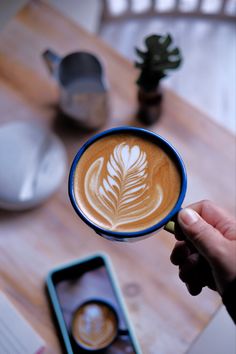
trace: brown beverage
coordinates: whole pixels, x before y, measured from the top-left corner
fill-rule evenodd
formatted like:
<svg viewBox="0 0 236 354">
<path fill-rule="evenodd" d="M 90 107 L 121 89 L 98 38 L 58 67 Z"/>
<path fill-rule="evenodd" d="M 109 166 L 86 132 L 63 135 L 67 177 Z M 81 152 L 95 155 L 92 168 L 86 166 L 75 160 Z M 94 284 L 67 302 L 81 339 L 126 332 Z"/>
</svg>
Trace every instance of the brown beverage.
<svg viewBox="0 0 236 354">
<path fill-rule="evenodd" d="M 118 327 L 117 317 L 112 309 L 108 306 L 100 302 L 93 301 L 95 302 L 90 302 L 80 307 L 75 314 L 72 325 L 72 332 L 75 339 L 78 344 L 82 347 L 86 349 L 96 350 L 104 348 L 111 344 L 117 335 Z"/>
<path fill-rule="evenodd" d="M 104 229 L 122 232 L 133 232 L 146 229 L 156 224 L 166 216 L 167 216 L 177 202 L 180 193 L 181 183 L 181 178 L 175 163 L 157 143 L 151 140 L 134 133 L 117 133 L 117 134 L 106 136 L 96 141 L 85 150 L 78 163 L 75 171 L 74 180 L 74 191 L 76 202 L 81 210 L 91 222 Z"/>
</svg>

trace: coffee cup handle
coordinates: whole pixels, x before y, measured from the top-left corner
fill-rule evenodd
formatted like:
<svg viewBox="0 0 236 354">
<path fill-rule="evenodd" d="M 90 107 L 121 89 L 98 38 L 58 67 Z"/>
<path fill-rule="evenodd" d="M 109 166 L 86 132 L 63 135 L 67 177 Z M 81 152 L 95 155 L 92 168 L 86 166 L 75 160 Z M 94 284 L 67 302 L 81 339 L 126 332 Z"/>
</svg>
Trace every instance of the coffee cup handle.
<svg viewBox="0 0 236 354">
<path fill-rule="evenodd" d="M 164 226 L 164 230 L 172 234 L 175 234 L 175 226 L 177 218 L 178 213 L 173 216 L 175 217 L 172 217 L 172 219 L 168 221 L 166 225 Z M 183 209 L 181 207 L 179 211 Z"/>
<path fill-rule="evenodd" d="M 129 331 L 126 329 L 118 329 L 118 335 L 121 336 L 125 336 L 129 335 Z"/>
<path fill-rule="evenodd" d="M 172 234 L 175 234 L 175 221 L 170 220 L 164 227 L 164 230 Z"/>
</svg>

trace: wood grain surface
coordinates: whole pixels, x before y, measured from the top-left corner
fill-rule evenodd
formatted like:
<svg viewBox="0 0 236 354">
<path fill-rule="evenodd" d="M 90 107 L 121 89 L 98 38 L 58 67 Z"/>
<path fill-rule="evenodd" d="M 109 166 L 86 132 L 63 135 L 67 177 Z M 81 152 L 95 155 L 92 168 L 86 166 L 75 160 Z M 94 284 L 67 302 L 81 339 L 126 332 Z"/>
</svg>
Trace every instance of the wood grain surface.
<svg viewBox="0 0 236 354">
<path fill-rule="evenodd" d="M 191 297 L 178 278 L 178 271 L 168 260 L 175 241 L 173 237 L 164 231 L 146 240 L 131 244 L 118 244 L 100 238 L 77 217 L 70 204 L 67 193 L 67 175 L 60 189 L 44 206 L 25 212 L 0 212 L 0 287 L 47 343 L 47 353 L 62 353 L 49 310 L 44 288 L 44 280 L 49 270 L 62 263 L 99 251 L 107 253 L 112 260 L 138 339 L 145 354 L 164 354 L 185 353 L 194 339 L 208 322 L 220 303 L 219 296 L 206 288 L 199 297 Z M 140 125 L 135 121 L 136 103 L 136 88 L 134 84 L 137 74 L 132 64 L 121 57 L 97 38 L 85 32 L 51 8 L 39 1 L 33 1 L 22 10 L 6 27 L 0 35 L 0 123 L 16 120 L 28 120 L 40 122 L 58 134 L 64 143 L 68 156 L 68 169 L 75 153 L 91 134 L 74 128 L 57 112 L 56 105 L 58 98 L 57 84 L 49 75 L 41 58 L 41 53 L 49 47 L 62 55 L 73 51 L 84 50 L 91 51 L 100 57 L 104 64 L 110 88 L 110 117 L 105 128 L 127 124 Z M 220 128 L 200 112 L 169 91 L 165 91 L 163 116 L 151 129 L 169 139 L 178 150 L 186 163 L 189 179 L 188 190 L 185 204 L 204 198 L 212 199 L 230 211 L 235 213 L 235 142 L 233 136 Z"/>
</svg>

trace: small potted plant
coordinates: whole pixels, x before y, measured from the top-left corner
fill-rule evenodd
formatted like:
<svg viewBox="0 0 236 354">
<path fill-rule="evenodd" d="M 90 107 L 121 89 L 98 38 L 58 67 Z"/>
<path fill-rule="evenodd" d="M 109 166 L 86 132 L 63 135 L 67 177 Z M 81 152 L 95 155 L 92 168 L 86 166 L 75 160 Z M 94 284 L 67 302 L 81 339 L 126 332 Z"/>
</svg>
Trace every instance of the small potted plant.
<svg viewBox="0 0 236 354">
<path fill-rule="evenodd" d="M 162 94 L 160 88 L 160 81 L 167 76 L 167 72 L 170 70 L 177 69 L 180 65 L 182 61 L 181 53 L 179 48 L 173 46 L 173 41 L 171 35 L 167 34 L 168 35 L 150 35 L 145 39 L 145 43 L 147 50 L 145 51 L 135 48 L 137 54 L 142 61 L 135 61 L 135 66 L 140 70 L 140 74 L 136 82 L 139 88 L 138 91 L 138 97 L 139 105 L 138 116 L 139 120 L 148 125 L 154 123 L 159 118 L 161 111 Z"/>
</svg>

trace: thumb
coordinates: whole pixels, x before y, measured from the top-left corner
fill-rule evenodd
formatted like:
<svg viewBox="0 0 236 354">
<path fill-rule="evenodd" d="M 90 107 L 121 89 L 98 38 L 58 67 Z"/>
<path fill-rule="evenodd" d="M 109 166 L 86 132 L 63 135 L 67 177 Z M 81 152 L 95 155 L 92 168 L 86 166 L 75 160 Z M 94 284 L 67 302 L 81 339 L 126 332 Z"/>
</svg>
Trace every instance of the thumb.
<svg viewBox="0 0 236 354">
<path fill-rule="evenodd" d="M 186 237 L 195 247 L 198 251 L 203 256 L 208 260 L 210 264 L 214 265 L 216 259 L 224 239 L 218 230 L 211 225 L 206 222 L 195 210 L 189 208 L 185 208 L 180 211 L 178 215 L 178 222 L 183 232 Z"/>
</svg>

